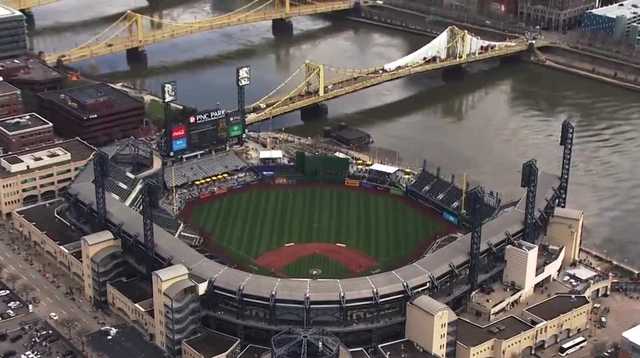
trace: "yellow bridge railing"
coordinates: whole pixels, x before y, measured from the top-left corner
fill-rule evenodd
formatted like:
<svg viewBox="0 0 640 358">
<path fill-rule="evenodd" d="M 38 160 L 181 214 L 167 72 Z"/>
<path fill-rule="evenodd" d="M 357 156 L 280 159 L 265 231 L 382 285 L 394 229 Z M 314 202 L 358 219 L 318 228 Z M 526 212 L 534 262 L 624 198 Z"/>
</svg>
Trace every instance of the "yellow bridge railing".
<svg viewBox="0 0 640 358">
<path fill-rule="evenodd" d="M 438 62 L 431 62 L 387 72 L 381 68 L 371 69 L 366 73 L 355 73 L 350 77 L 331 82 L 325 82 L 322 65 L 311 66 L 307 63 L 305 67 L 315 69 L 315 72 L 308 72 L 305 82 L 287 96 L 257 103 L 251 106 L 247 119 L 247 124 L 253 124 L 316 104 L 352 93 L 390 81 L 406 77 L 415 74 L 444 69 L 465 64 L 513 55 L 528 50 L 527 41 L 519 41 L 510 46 L 495 49 L 479 54 L 468 54 L 459 58 L 449 59 Z M 311 91 L 303 90 L 311 80 L 320 84 Z"/>
<path fill-rule="evenodd" d="M 65 63 L 72 63 L 97 57 L 120 52 L 135 48 L 140 48 L 164 41 L 178 38 L 192 34 L 229 27 L 265 21 L 317 14 L 327 13 L 350 9 L 353 5 L 351 0 L 340 0 L 305 3 L 297 5 L 286 0 L 280 5 L 284 0 L 271 0 L 261 3 L 257 0 L 250 4 L 257 4 L 258 6 L 250 10 L 235 12 L 212 18 L 190 22 L 180 23 L 157 19 L 132 12 L 127 13 L 103 32 L 86 43 L 68 51 L 45 55 L 45 61 L 49 64 L 54 64 L 59 60 Z"/>
</svg>

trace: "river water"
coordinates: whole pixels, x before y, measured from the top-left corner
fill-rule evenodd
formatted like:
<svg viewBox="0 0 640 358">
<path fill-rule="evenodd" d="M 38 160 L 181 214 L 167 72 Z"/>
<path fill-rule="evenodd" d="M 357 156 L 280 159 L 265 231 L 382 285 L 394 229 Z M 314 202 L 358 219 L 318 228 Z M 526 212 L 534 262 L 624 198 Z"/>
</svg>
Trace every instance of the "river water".
<svg viewBox="0 0 640 358">
<path fill-rule="evenodd" d="M 541 169 L 559 174 L 562 150 L 558 143 L 561 122 L 570 117 L 576 124 L 576 138 L 568 206 L 583 209 L 586 215 L 585 244 L 640 267 L 639 221 L 635 215 L 640 199 L 640 127 L 640 94 L 571 75 L 524 63 L 485 63 L 468 69 L 463 79 L 444 80 L 440 73 L 403 79 L 329 102 L 329 121 L 349 123 L 372 134 L 378 146 L 398 151 L 403 164 L 417 166 L 425 159 L 433 166 L 441 166 L 445 172 L 468 175 L 473 179 L 511 199 L 518 192 L 520 163 L 535 157 Z M 124 54 L 108 56 L 78 64 L 83 71 L 113 81 L 127 81 L 157 93 L 161 83 L 170 79 L 178 82 L 180 102 L 201 108 L 212 108 L 219 102 L 224 108 L 234 108 L 236 99 L 234 80 L 236 65 L 247 64 L 253 68 L 253 81 L 247 92 L 247 102 L 252 103 L 284 80 L 306 60 L 350 68 L 372 67 L 396 59 L 428 42 L 428 38 L 349 21 L 311 17 L 294 19 L 295 36 L 289 40 L 274 40 L 269 22 L 194 35 L 147 48 L 149 69 L 129 71 Z M 32 39 L 33 48 L 47 52 L 64 50 L 91 38 L 129 9 L 173 21 L 187 21 L 225 12 L 237 7 L 239 1 L 168 1 L 154 10 L 143 0 L 115 0 L 88 7 L 86 0 L 64 0 L 35 10 L 36 27 Z M 318 135 L 327 122 L 301 122 L 298 114 L 291 114 L 261 125 L 257 129 L 282 129 L 306 136 Z"/>
</svg>

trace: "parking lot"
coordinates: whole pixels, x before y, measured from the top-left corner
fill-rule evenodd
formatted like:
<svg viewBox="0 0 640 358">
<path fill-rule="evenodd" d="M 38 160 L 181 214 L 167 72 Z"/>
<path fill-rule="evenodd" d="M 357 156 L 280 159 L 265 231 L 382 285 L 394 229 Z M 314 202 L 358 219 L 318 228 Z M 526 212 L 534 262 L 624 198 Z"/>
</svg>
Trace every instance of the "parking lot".
<svg viewBox="0 0 640 358">
<path fill-rule="evenodd" d="M 46 321 L 34 317 L 34 314 L 29 314 L 30 319 L 8 321 L 0 324 L 0 357 L 19 357 L 23 356 L 30 358 L 66 357 L 64 358 L 81 357 L 83 356 L 72 347 L 70 343 L 53 327 Z"/>
<path fill-rule="evenodd" d="M 1 282 L 0 283 L 0 322 L 12 319 L 18 318 L 26 314 L 30 311 L 30 305 L 21 298 L 12 290 L 8 286 Z"/>
</svg>

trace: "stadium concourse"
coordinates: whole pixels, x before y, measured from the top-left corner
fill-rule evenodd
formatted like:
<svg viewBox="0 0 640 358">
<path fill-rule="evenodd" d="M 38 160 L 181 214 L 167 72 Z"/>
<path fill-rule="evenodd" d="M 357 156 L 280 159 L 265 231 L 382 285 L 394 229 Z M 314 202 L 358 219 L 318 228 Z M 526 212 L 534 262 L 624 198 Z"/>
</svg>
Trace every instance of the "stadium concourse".
<svg viewBox="0 0 640 358">
<path fill-rule="evenodd" d="M 470 233 L 463 209 L 469 210 L 464 191 L 454 182 L 423 170 L 413 176 L 410 170 L 384 165 L 363 166 L 357 160 L 333 155 L 337 152 L 350 153 L 340 148 L 298 140 L 287 144 L 280 143 L 286 160 L 268 165 L 260 163 L 258 150 L 273 150 L 254 141 L 221 153 L 204 154 L 197 158 L 174 161 L 174 165 L 156 169 L 156 153 L 139 149 L 132 156 L 118 155 L 120 148 L 109 154 L 107 175 L 99 180 L 105 182 L 105 217 L 99 211 L 100 190 L 94 166 L 88 165 L 69 188 L 65 200 L 57 203 L 55 215 L 84 236 L 80 241 L 82 262 L 78 267 L 88 301 L 99 306 L 108 306 L 138 323 L 154 338 L 154 342 L 173 356 L 179 356 L 187 339 L 212 329 L 253 344 L 270 345 L 272 337 L 286 327 L 300 328 L 317 327 L 327 334 L 334 335 L 347 347 L 369 347 L 404 337 L 407 304 L 424 293 L 453 308 L 462 307 L 469 293 Z M 347 278 L 316 279 L 312 278 L 296 279 L 248 271 L 228 258 L 206 249 L 206 238 L 175 215 L 184 204 L 205 201 L 217 196 L 232 198 L 238 192 L 262 186 L 290 190 L 298 187 L 318 183 L 371 198 L 407 201 L 456 227 L 460 234 L 396 267 Z M 479 283 L 483 284 L 499 280 L 505 267 L 505 249 L 523 236 L 525 189 L 515 202 L 504 205 L 492 192 L 483 196 L 483 224 L 481 230 Z M 560 181 L 558 176 L 540 171 L 536 176 L 535 202 L 536 232 L 542 234 L 549 218 L 543 215 L 555 206 Z M 113 284 L 123 279 L 149 285 L 151 297 L 137 297 L 134 303 Z M 245 231 L 272 213 L 245 214 Z M 31 224 L 16 217 L 17 226 L 22 232 Z M 149 186 L 165 186 L 161 199 Z M 233 213 L 222 205 L 221 215 Z M 308 230 L 299 236 L 314 236 Z M 71 261 L 61 249 L 58 254 Z"/>
</svg>

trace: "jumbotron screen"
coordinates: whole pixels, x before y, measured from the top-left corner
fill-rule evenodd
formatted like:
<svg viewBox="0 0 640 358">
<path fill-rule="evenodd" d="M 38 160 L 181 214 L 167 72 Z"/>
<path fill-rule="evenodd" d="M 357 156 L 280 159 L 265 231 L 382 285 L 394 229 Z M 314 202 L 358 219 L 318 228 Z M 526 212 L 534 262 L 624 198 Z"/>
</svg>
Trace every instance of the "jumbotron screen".
<svg viewBox="0 0 640 358">
<path fill-rule="evenodd" d="M 211 146 L 222 145 L 227 142 L 228 134 L 226 120 L 226 111 L 222 109 L 215 109 L 200 112 L 190 116 L 188 121 L 189 129 L 189 144 L 190 150 L 195 151 L 210 148 Z"/>
</svg>

